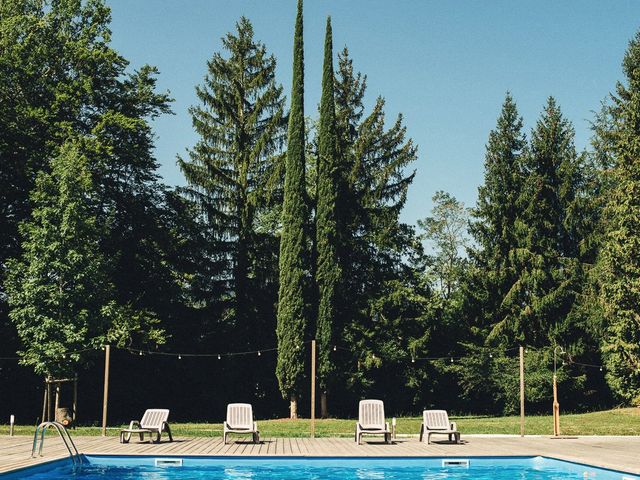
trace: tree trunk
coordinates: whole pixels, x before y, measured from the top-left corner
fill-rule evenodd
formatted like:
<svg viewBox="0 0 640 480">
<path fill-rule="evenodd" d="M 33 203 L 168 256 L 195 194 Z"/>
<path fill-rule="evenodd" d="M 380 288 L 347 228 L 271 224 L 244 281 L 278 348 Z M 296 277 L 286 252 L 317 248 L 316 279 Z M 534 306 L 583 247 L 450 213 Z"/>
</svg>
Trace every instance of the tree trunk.
<svg viewBox="0 0 640 480">
<path fill-rule="evenodd" d="M 323 391 L 321 394 L 320 401 L 320 414 L 321 418 L 325 419 L 328 418 L 328 413 L 327 396 L 327 392 Z"/>
<path fill-rule="evenodd" d="M 290 399 L 290 419 L 298 419 L 297 402 L 297 397 L 293 394 Z"/>
</svg>

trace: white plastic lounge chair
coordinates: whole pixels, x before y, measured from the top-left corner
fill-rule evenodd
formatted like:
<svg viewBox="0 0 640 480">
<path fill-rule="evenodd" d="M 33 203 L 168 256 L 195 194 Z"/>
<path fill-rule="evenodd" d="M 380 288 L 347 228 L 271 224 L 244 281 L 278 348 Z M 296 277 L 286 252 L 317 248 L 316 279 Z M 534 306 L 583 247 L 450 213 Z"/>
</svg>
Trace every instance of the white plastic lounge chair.
<svg viewBox="0 0 640 480">
<path fill-rule="evenodd" d="M 227 415 L 223 430 L 223 440 L 225 445 L 227 442 L 227 437 L 229 433 L 244 434 L 251 434 L 254 443 L 259 443 L 259 433 L 257 424 L 253 419 L 252 405 L 244 403 L 233 403 L 227 405 Z"/>
<path fill-rule="evenodd" d="M 169 442 L 173 441 L 172 435 L 168 421 L 170 411 L 167 409 L 147 409 L 140 421 L 131 421 L 128 429 L 121 430 L 120 435 L 120 443 L 127 443 L 130 441 L 132 434 L 139 434 L 140 440 L 144 441 L 144 435 L 148 433 L 150 442 L 154 433 L 156 436 L 155 443 L 159 443 L 163 432 L 166 431 L 169 437 Z"/>
<path fill-rule="evenodd" d="M 449 422 L 447 411 L 443 410 L 423 410 L 423 420 L 420 432 L 420 441 L 422 441 L 426 433 L 426 442 L 430 445 L 430 436 L 436 434 L 447 435 L 450 441 L 455 441 L 455 443 L 460 443 L 460 433 L 457 429 L 457 424 L 454 422 Z"/>
<path fill-rule="evenodd" d="M 384 435 L 384 439 L 386 443 L 391 443 L 391 433 L 388 422 L 385 421 L 384 408 L 383 400 L 361 400 L 359 403 L 359 419 L 356 425 L 355 439 L 357 444 L 361 444 L 362 434 L 375 434 Z"/>
</svg>

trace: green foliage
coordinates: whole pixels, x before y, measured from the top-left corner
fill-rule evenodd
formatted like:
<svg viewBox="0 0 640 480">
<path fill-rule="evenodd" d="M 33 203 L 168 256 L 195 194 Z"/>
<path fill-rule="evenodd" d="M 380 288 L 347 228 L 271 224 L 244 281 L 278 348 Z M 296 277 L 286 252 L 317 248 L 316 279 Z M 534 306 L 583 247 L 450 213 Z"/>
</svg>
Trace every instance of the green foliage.
<svg viewBox="0 0 640 480">
<path fill-rule="evenodd" d="M 281 392 L 284 398 L 295 398 L 300 390 L 304 372 L 304 350 L 302 346 L 307 326 L 305 298 L 305 285 L 308 273 L 307 258 L 307 239 L 305 233 L 305 227 L 308 217 L 306 198 L 305 169 L 304 74 L 303 35 L 303 0 L 299 0 L 294 35 L 292 92 L 289 120 L 282 217 L 282 229 L 280 245 L 279 270 L 279 297 L 277 315 L 278 358 L 276 372 Z"/>
<path fill-rule="evenodd" d="M 194 128 L 200 139 L 189 153 L 189 160 L 178 159 L 188 185 L 183 191 L 198 207 L 200 220 L 207 239 L 204 256 L 209 268 L 198 269 L 212 294 L 212 306 L 223 313 L 217 315 L 232 329 L 238 341 L 233 348 L 243 350 L 265 339 L 263 331 L 273 331 L 273 311 L 277 245 L 274 232 L 259 226 L 260 221 L 272 214 L 274 203 L 280 196 L 282 169 L 280 153 L 284 130 L 284 101 L 281 87 L 275 81 L 276 59 L 267 54 L 266 47 L 254 39 L 253 27 L 248 19 L 242 17 L 236 25 L 236 32 L 227 34 L 221 41 L 228 57 L 216 52 L 208 63 L 208 71 L 203 85 L 195 88 L 201 104 L 190 109 Z"/>
<path fill-rule="evenodd" d="M 62 145 L 70 136 L 92 138 L 91 142 L 83 141 L 82 151 L 86 157 L 96 195 L 94 214 L 100 234 L 99 249 L 108 265 L 109 280 L 115 287 L 114 300 L 120 305 L 156 313 L 166 322 L 176 313 L 175 305 L 182 295 L 180 283 L 182 274 L 175 269 L 182 259 L 175 255 L 177 239 L 168 226 L 176 220 L 170 192 L 157 182 L 157 163 L 153 157 L 153 136 L 148 120 L 169 112 L 167 94 L 155 93 L 157 69 L 146 65 L 132 73 L 127 73 L 128 62 L 110 47 L 110 9 L 100 1 L 54 0 L 9 0 L 0 4 L 0 91 L 5 127 L 0 129 L 0 154 L 3 160 L 0 200 L 1 221 L 0 230 L 0 260 L 20 255 L 20 240 L 16 225 L 30 217 L 32 207 L 28 197 L 39 171 L 49 172 L 49 159 L 56 157 Z"/>
<path fill-rule="evenodd" d="M 484 183 L 479 187 L 477 204 L 473 211 L 473 218 L 469 230 L 475 243 L 469 250 L 469 255 L 472 262 L 472 269 L 466 281 L 465 289 L 468 296 L 467 307 L 470 322 L 477 328 L 484 330 L 487 326 L 496 324 L 504 315 L 502 301 L 516 278 L 517 271 L 512 258 L 509 253 L 517 248 L 516 221 L 518 215 L 517 204 L 523 185 L 523 157 L 527 152 L 527 142 L 522 130 L 522 120 L 518 113 L 516 105 L 511 95 L 507 94 L 495 129 L 490 132 L 485 154 L 485 166 Z"/>
<path fill-rule="evenodd" d="M 599 282 L 600 300 L 604 317 L 605 336 L 601 346 L 607 369 L 607 380 L 618 397 L 627 402 L 634 400 L 640 393 L 640 317 L 637 309 L 640 304 L 640 32 L 630 43 L 622 66 L 626 77 L 626 85 L 618 84 L 611 111 L 612 125 L 605 139 L 610 140 L 613 166 L 610 172 L 612 186 L 608 193 L 604 214 L 605 234 L 599 261 Z"/>
<path fill-rule="evenodd" d="M 109 281 L 107 264 L 99 249 L 101 233 L 94 214 L 96 198 L 86 157 L 80 153 L 76 145 L 68 144 L 62 148 L 60 155 L 52 161 L 51 174 L 41 173 L 38 177 L 31 199 L 34 207 L 30 220 L 21 225 L 23 256 L 8 262 L 6 287 L 11 308 L 10 316 L 24 345 L 21 363 L 32 366 L 37 373 L 58 376 L 72 373 L 82 362 L 80 354 L 67 355 L 68 352 L 97 347 L 115 339 L 121 344 L 130 340 L 136 333 L 160 342 L 164 340 L 164 333 L 153 326 L 158 321 L 151 315 L 140 313 L 132 315 L 131 309 L 122 312 L 113 302 L 113 286 Z"/>
<path fill-rule="evenodd" d="M 562 340 L 571 327 L 568 323 L 568 316 L 575 301 L 576 290 L 579 286 L 580 266 L 578 255 L 579 238 L 574 227 L 573 206 L 580 184 L 580 167 L 573 143 L 573 129 L 570 124 L 562 115 L 553 98 L 549 99 L 542 116 L 532 133 L 530 154 L 525 156 L 523 164 L 524 183 L 521 194 L 516 203 L 517 213 L 515 225 L 517 244 L 509 253 L 518 275 L 502 301 L 506 315 L 493 326 L 490 338 L 512 344 L 514 340 L 524 344 L 540 346 L 554 344 Z"/>
<path fill-rule="evenodd" d="M 468 222 L 468 214 L 464 204 L 448 193 L 443 191 L 438 191 L 432 198 L 433 203 L 432 216 L 418 221 L 418 226 L 425 230 L 420 238 L 431 242 L 435 253 L 427 261 L 430 272 L 433 276 L 439 290 L 446 300 L 458 287 L 460 282 L 464 279 L 465 273 L 466 261 L 463 256 L 464 250 L 468 245 L 466 234 Z"/>
<path fill-rule="evenodd" d="M 341 208 L 337 219 L 340 249 L 338 253 L 344 278 L 341 315 L 345 320 L 342 336 L 353 356 L 340 359 L 347 365 L 343 368 L 346 386 L 357 395 L 363 395 L 392 378 L 397 382 L 397 388 L 403 388 L 406 378 L 395 374 L 398 359 L 402 358 L 403 364 L 409 359 L 408 343 L 411 336 L 422 337 L 421 324 L 415 320 L 421 315 L 422 292 L 413 290 L 420 283 L 404 257 L 412 257 L 418 247 L 412 228 L 400 221 L 400 214 L 406 199 L 407 190 L 415 175 L 405 171 L 417 157 L 416 148 L 411 139 L 407 139 L 402 116 L 385 129 L 384 99 L 378 97 L 370 113 L 365 114 L 363 101 L 366 89 L 366 77 L 354 73 L 352 61 L 346 48 L 339 55 L 335 83 L 337 134 L 340 159 L 340 186 L 338 193 Z M 394 390 L 387 382 L 385 390 Z"/>
<path fill-rule="evenodd" d="M 331 21 L 328 17 L 326 29 L 322 91 L 320 107 L 318 163 L 317 175 L 316 234 L 316 247 L 317 255 L 316 280 L 319 295 L 316 337 L 318 344 L 318 374 L 320 389 L 327 390 L 334 367 L 330 354 L 334 336 L 334 326 L 338 318 L 338 298 L 341 281 L 341 273 L 338 259 L 337 202 L 339 175 L 337 148 L 334 94 L 334 77 Z"/>
</svg>

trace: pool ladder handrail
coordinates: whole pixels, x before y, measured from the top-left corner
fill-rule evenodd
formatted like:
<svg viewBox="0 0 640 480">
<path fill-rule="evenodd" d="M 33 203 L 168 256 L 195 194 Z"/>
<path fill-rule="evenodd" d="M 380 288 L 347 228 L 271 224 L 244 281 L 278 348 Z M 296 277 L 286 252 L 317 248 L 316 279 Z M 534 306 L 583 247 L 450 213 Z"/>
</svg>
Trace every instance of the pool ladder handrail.
<svg viewBox="0 0 640 480">
<path fill-rule="evenodd" d="M 53 421 L 47 421 L 39 424 L 35 431 L 31 456 L 33 459 L 36 455 L 36 449 L 38 452 L 38 456 L 43 456 L 43 448 L 46 430 L 50 427 L 54 427 L 58 433 L 69 453 L 74 468 L 82 465 L 82 457 L 71 437 L 67 429 L 61 423 Z M 38 434 L 40 435 L 39 449 L 38 446 Z"/>
</svg>

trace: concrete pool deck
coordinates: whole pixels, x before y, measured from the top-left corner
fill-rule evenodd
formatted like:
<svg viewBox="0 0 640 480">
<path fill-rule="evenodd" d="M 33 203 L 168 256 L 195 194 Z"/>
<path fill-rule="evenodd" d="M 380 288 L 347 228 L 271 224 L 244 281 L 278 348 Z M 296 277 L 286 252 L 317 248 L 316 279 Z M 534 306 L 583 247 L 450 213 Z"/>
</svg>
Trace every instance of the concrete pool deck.
<svg viewBox="0 0 640 480">
<path fill-rule="evenodd" d="M 511 436 L 463 435 L 464 444 L 458 445 L 439 443 L 428 445 L 419 442 L 417 438 L 398 438 L 393 445 L 384 445 L 379 438 L 372 437 L 359 446 L 351 438 L 264 438 L 260 444 L 253 444 L 242 438 L 225 446 L 220 437 L 176 438 L 173 443 L 163 440 L 160 444 L 138 443 L 134 438 L 130 444 L 120 444 L 117 437 L 101 437 L 79 436 L 73 438 L 80 452 L 86 454 L 114 455 L 193 456 L 203 455 L 214 456 L 358 456 L 362 457 L 379 456 L 385 457 L 406 456 L 411 457 L 432 456 L 458 457 L 481 456 L 545 456 L 628 472 L 640 475 L 640 436 L 608 437 L 583 437 L 560 439 L 538 436 L 517 437 Z M 32 437 L 26 436 L 0 437 L 0 473 L 66 457 L 67 453 L 60 439 L 56 436 L 46 436 L 43 458 L 31 459 Z"/>
</svg>

